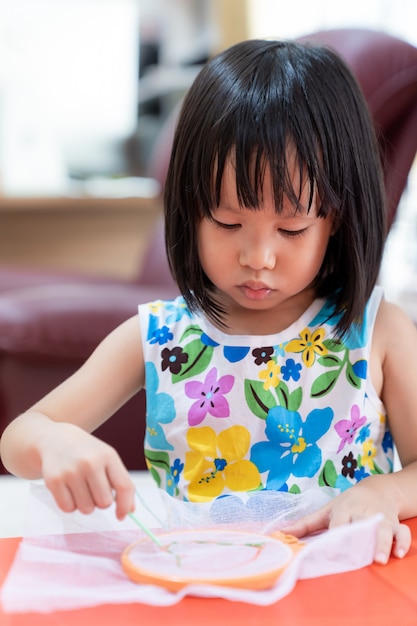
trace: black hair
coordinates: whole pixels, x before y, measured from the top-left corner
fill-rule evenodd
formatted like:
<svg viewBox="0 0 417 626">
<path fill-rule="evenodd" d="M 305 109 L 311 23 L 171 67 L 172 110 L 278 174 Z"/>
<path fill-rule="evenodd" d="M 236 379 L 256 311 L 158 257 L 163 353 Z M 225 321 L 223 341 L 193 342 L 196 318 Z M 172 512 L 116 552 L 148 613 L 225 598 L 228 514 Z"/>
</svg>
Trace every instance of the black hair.
<svg viewBox="0 0 417 626">
<path fill-rule="evenodd" d="M 171 271 L 191 311 L 201 309 L 213 320 L 225 324 L 224 312 L 216 300 L 216 291 L 200 265 L 197 244 L 197 225 L 219 205 L 221 182 L 225 165 L 233 153 L 237 193 L 242 206 L 258 209 L 265 165 L 270 167 L 276 210 L 281 211 L 283 195 L 292 199 L 296 209 L 299 193 L 291 185 L 288 145 L 294 146 L 302 180 L 307 175 L 311 190 L 317 189 L 321 202 L 318 214 L 322 218 L 332 213 L 335 226 L 315 286 L 317 296 L 330 298 L 341 315 L 336 329 L 340 336 L 347 332 L 353 322 L 362 318 L 366 303 L 377 280 L 386 236 L 386 218 L 385 195 L 377 140 L 367 106 L 359 86 L 346 64 L 334 51 L 317 45 L 292 41 L 250 40 L 235 45 L 216 56 L 205 65 L 186 94 L 178 120 L 165 189 L 165 220 L 167 252 Z"/>
</svg>

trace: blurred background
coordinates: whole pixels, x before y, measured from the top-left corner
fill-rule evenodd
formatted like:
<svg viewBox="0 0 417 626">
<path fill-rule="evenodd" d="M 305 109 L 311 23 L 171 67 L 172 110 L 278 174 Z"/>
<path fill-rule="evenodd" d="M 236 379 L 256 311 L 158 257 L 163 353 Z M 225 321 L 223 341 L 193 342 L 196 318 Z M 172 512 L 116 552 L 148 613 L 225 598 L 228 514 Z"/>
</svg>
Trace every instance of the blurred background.
<svg viewBox="0 0 417 626">
<path fill-rule="evenodd" d="M 5 195 L 55 194 L 71 191 L 70 182 L 98 176 L 136 175 L 146 172 L 147 157 L 162 123 L 193 79 L 201 64 L 212 54 L 237 41 L 252 37 L 293 37 L 317 30 L 345 26 L 362 26 L 386 31 L 417 44 L 417 3 L 413 0 L 351 0 L 347 3 L 337 3 L 330 0 L 299 0 L 296 4 L 279 0 L 0 0 L 0 159 L 1 189 Z"/>
<path fill-rule="evenodd" d="M 205 61 L 213 54 L 239 40 L 255 37 L 293 37 L 324 29 L 348 26 L 361 26 L 391 33 L 417 46 L 417 0 L 351 0 L 343 4 L 330 0 L 299 0 L 295 3 L 282 0 L 0 0 L 0 263 L 31 264 L 130 276 L 137 269 L 136 260 L 147 229 L 153 222 L 149 215 L 160 210 L 159 189 L 149 172 L 149 161 L 161 128 Z M 154 205 L 136 204 L 136 216 L 119 235 L 113 219 L 116 198 L 120 216 L 124 207 L 132 215 L 133 207 L 122 200 L 134 197 L 155 199 Z M 99 208 L 85 199 L 99 199 L 102 210 L 85 224 L 89 207 Z M 113 239 L 97 249 L 99 236 Z M 57 202 L 69 198 L 80 204 Z M 77 212 L 82 203 L 83 223 Z"/>
</svg>

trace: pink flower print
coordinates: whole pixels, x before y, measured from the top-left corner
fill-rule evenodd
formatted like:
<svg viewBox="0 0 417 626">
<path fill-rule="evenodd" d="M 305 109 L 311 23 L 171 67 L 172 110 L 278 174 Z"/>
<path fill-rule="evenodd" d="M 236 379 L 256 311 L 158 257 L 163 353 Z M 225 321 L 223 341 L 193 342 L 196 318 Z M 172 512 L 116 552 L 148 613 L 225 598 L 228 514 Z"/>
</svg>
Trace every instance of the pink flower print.
<svg viewBox="0 0 417 626">
<path fill-rule="evenodd" d="M 188 411 L 188 421 L 190 426 L 194 426 L 200 424 L 209 412 L 213 417 L 228 417 L 230 413 L 228 401 L 224 396 L 225 393 L 229 392 L 233 385 L 234 381 L 234 376 L 230 375 L 226 375 L 217 380 L 217 368 L 212 368 L 208 373 L 203 383 L 196 381 L 190 381 L 185 384 L 185 393 L 190 398 L 195 398 L 196 400 Z"/>
<path fill-rule="evenodd" d="M 365 424 L 366 420 L 365 416 L 360 417 L 360 410 L 357 405 L 353 405 L 351 409 L 351 420 L 341 420 L 335 424 L 335 429 L 338 434 L 341 438 L 341 442 L 337 451 L 339 453 L 343 449 L 346 444 L 352 443 L 357 432 L 359 428 L 360 428 Z"/>
</svg>

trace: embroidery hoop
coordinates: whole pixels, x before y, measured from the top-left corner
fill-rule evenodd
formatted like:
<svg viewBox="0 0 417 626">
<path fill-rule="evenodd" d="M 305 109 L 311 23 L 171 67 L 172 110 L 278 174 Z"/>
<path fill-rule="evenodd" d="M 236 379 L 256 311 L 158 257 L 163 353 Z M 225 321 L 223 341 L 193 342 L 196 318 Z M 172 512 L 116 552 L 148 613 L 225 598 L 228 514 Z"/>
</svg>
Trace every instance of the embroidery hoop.
<svg viewBox="0 0 417 626">
<path fill-rule="evenodd" d="M 242 589 L 261 590 L 271 588 L 293 559 L 295 555 L 303 546 L 295 537 L 278 532 L 268 536 L 256 532 L 226 529 L 200 529 L 168 532 L 157 536 L 163 547 L 159 547 L 147 537 L 128 546 L 121 555 L 121 564 L 126 575 L 135 583 L 158 585 L 175 593 L 188 585 L 207 585 L 237 587 Z"/>
</svg>

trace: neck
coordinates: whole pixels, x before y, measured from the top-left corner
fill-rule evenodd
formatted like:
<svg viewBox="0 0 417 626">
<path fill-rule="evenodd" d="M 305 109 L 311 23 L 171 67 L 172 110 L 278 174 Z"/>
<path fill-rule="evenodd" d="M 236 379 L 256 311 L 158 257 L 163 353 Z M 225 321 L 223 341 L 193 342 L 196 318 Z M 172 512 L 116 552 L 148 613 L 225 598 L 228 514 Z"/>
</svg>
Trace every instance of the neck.
<svg viewBox="0 0 417 626">
<path fill-rule="evenodd" d="M 249 309 L 240 306 L 233 302 L 222 302 L 227 313 L 224 319 L 227 333 L 233 335 L 269 335 L 281 332 L 297 321 L 313 302 L 316 297 L 315 293 L 311 289 L 293 297 L 272 308 L 268 308 L 264 310 Z"/>
</svg>

